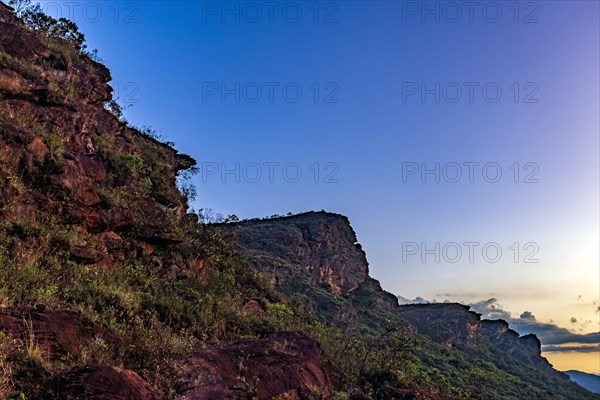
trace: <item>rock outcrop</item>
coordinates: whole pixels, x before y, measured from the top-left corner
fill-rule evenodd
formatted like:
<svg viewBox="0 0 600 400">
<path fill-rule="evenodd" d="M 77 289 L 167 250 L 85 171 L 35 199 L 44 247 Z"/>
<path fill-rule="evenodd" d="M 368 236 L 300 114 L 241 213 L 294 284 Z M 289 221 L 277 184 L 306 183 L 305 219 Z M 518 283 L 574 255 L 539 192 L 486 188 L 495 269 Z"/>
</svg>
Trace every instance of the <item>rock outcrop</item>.
<svg viewBox="0 0 600 400">
<path fill-rule="evenodd" d="M 534 366 L 541 369 L 551 371 L 552 367 L 545 358 L 541 356 L 541 345 L 539 339 L 533 334 L 522 336 L 510 328 L 508 322 L 501 320 L 481 320 L 481 314 L 471 311 L 469 306 L 455 303 L 433 303 L 431 304 L 420 304 L 402 305 L 396 309 L 396 313 L 416 326 L 417 330 L 437 343 L 450 347 L 462 344 L 475 344 L 478 340 L 485 339 L 504 352 L 516 358 L 521 362 Z"/>
<path fill-rule="evenodd" d="M 397 308 L 396 313 L 416 326 L 419 332 L 427 336 L 437 343 L 443 344 L 447 346 L 452 346 L 459 342 L 468 342 L 474 340 L 480 332 L 481 321 L 478 314 L 471 311 L 469 306 L 453 303 L 438 303 L 436 304 L 420 304 L 402 305 Z"/>
<path fill-rule="evenodd" d="M 78 367 L 68 372 L 63 379 L 60 386 L 60 398 L 67 400 L 161 400 L 166 398 L 161 392 L 151 386 L 146 382 L 135 372 L 128 370 L 118 370 L 112 367 L 106 366 L 91 365 L 87 366 Z"/>
<path fill-rule="evenodd" d="M 21 307 L 13 308 L 0 308 L 0 331 L 22 341 L 25 346 L 40 348 L 43 357 L 55 360 L 66 360 L 79 357 L 80 353 L 91 341 L 100 339 L 113 348 L 117 347 L 119 342 L 117 338 L 110 334 L 100 327 L 81 317 L 77 313 L 68 311 L 46 311 L 41 307 L 37 309 Z"/>
<path fill-rule="evenodd" d="M 541 356 L 541 343 L 537 336 L 533 334 L 521 336 L 515 331 L 509 328 L 508 322 L 501 320 L 481 320 L 481 334 L 486 336 L 489 340 L 501 349 L 525 364 L 528 364 L 543 370 L 552 371 L 552 366 L 545 358 Z"/>
<path fill-rule="evenodd" d="M 223 347 L 204 350 L 182 364 L 183 376 L 177 390 L 183 400 L 202 400 L 225 399 L 290 400 L 329 399 L 332 395 L 331 384 L 319 361 L 320 352 L 313 340 L 302 334 L 278 333 L 270 335 L 265 340 L 252 340 Z"/>
<path fill-rule="evenodd" d="M 357 242 L 356 235 L 345 216 L 322 212 L 301 214 L 291 217 L 243 222 L 239 224 L 240 229 L 236 231 L 237 239 L 242 247 L 245 255 L 271 264 L 272 270 L 265 269 L 276 286 L 288 283 L 299 277 L 308 278 L 312 285 L 327 285 L 334 294 L 347 294 L 357 289 L 368 277 L 368 264 L 365 253 Z"/>
<path fill-rule="evenodd" d="M 386 313 L 392 311 L 398 304 L 396 297 L 382 290 L 380 283 L 369 276 L 369 269 L 366 257 L 347 218 L 341 215 L 327 212 L 309 212 L 292 216 L 257 220 L 250 220 L 232 224 L 222 224 L 221 227 L 238 246 L 241 254 L 248 258 L 254 267 L 265 274 L 278 290 L 285 294 L 294 304 L 325 323 L 333 323 L 346 328 L 351 328 L 362 322 L 367 323 L 364 319 L 378 319 L 376 312 Z"/>
<path fill-rule="evenodd" d="M 121 261 L 126 252 L 136 252 L 132 241 L 122 242 L 122 236 L 155 246 L 163 246 L 179 242 L 176 221 L 187 212 L 186 198 L 176 189 L 175 180 L 179 171 L 189 168 L 195 163 L 191 158 L 123 123 L 104 107 L 113 95 L 108 83 L 111 79 L 108 69 L 81 53 L 67 42 L 37 34 L 28 29 L 3 5 L 0 9 L 0 172 L 0 219 L 14 223 L 4 227 L 7 233 L 0 232 L 0 242 L 7 252 L 32 252 L 31 256 L 40 259 L 47 256 L 43 248 L 33 253 L 25 236 L 56 225 L 71 233 L 47 246 L 67 250 L 75 261 L 86 263 Z"/>
</svg>

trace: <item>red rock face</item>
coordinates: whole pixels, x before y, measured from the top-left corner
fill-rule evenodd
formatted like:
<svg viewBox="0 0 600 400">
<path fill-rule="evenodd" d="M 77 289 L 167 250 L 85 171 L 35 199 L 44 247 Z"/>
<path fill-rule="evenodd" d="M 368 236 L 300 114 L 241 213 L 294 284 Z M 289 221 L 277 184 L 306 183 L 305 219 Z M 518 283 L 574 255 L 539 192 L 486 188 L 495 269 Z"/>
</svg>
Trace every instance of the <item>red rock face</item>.
<svg viewBox="0 0 600 400">
<path fill-rule="evenodd" d="M 331 385 L 319 362 L 320 351 L 312 340 L 302 334 L 279 333 L 270 335 L 266 340 L 255 340 L 239 343 L 225 347 L 205 350 L 182 363 L 184 374 L 178 387 L 178 392 L 184 400 L 242 399 L 279 399 L 300 400 L 316 398 L 329 399 L 332 394 Z"/>
<path fill-rule="evenodd" d="M 61 398 L 67 400 L 160 400 L 165 398 L 159 391 L 152 387 L 133 371 L 127 370 L 120 371 L 114 368 L 106 366 L 85 366 L 76 368 L 67 373 L 62 382 Z"/>
<path fill-rule="evenodd" d="M 102 338 L 106 342 L 114 346 L 118 343 L 117 339 L 103 330 L 103 329 L 80 317 L 77 313 L 68 311 L 48 311 L 22 307 L 14 308 L 0 308 L 0 332 L 10 335 L 27 343 L 32 340 L 40 347 L 47 357 L 56 360 L 78 356 L 83 346 L 96 337 Z"/>
<path fill-rule="evenodd" d="M 398 305 L 397 297 L 382 290 L 380 283 L 368 276 L 369 268 L 365 253 L 357 242 L 357 238 L 347 218 L 342 215 L 324 212 L 309 212 L 293 216 L 245 221 L 235 224 L 226 224 L 220 225 L 224 231 L 238 247 L 241 253 L 248 258 L 254 267 L 265 274 L 271 281 L 291 302 L 322 322 L 335 324 L 343 329 L 352 329 L 360 323 L 372 324 L 371 312 L 384 313 L 393 312 Z M 367 309 L 369 313 L 361 311 Z"/>
<path fill-rule="evenodd" d="M 368 263 L 364 252 L 357 242 L 356 236 L 346 217 L 323 212 L 302 214 L 294 217 L 242 222 L 234 232 L 244 250 L 244 254 L 250 257 L 263 255 L 267 259 L 273 260 L 273 266 L 265 270 L 275 284 L 280 285 L 297 277 L 308 279 L 313 285 L 326 284 L 335 294 L 344 294 L 356 290 L 368 277 Z"/>
<path fill-rule="evenodd" d="M 35 254 L 38 259 L 53 251 L 69 251 L 75 261 L 85 264 L 123 261 L 128 250 L 131 254 L 143 241 L 156 246 L 168 245 L 181 241 L 176 235 L 178 220 L 187 210 L 186 200 L 176 188 L 175 181 L 178 172 L 196 164 L 192 159 L 120 122 L 104 105 L 112 98 L 112 89 L 108 83 L 111 79 L 108 69 L 64 43 L 56 43 L 27 29 L 5 5 L 0 5 L 0 221 L 23 221 L 31 225 L 37 216 L 51 215 L 58 229 L 72 229 L 85 239 L 47 249 L 46 254 Z M 12 242 L 8 246 L 25 248 L 35 242 L 35 238 L 20 237 L 17 244 L 14 235 L 10 235 Z M 122 242 L 113 235 L 123 238 L 123 231 L 130 235 Z M 147 175 L 132 173 L 136 169 Z"/>
<path fill-rule="evenodd" d="M 469 311 L 469 306 L 452 303 L 441 303 L 439 304 L 420 304 L 404 305 L 397 308 L 396 312 L 402 317 L 411 322 L 417 327 L 419 332 L 426 335 L 436 342 L 450 347 L 458 342 L 469 341 L 478 335 L 480 324 L 480 317 L 475 313 Z"/>
</svg>

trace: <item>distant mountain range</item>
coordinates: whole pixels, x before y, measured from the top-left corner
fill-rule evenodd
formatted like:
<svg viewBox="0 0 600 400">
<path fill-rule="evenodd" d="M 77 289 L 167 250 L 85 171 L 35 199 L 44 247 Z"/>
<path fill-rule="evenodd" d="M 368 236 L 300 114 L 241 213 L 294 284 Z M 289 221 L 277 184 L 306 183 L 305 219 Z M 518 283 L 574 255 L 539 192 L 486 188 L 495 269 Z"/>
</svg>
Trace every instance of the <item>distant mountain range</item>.
<svg viewBox="0 0 600 400">
<path fill-rule="evenodd" d="M 600 375 L 592 374 L 574 370 L 570 370 L 568 371 L 564 371 L 572 380 L 593 393 L 600 394 Z"/>
</svg>

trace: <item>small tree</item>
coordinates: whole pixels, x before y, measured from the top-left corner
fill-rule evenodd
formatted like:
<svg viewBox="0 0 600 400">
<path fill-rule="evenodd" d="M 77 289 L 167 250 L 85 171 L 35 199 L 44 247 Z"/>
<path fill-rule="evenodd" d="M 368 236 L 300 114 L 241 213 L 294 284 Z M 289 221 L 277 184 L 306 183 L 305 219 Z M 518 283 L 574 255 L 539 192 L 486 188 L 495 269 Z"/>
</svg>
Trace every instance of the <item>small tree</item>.
<svg viewBox="0 0 600 400">
<path fill-rule="evenodd" d="M 17 16 L 21 17 L 23 16 L 23 12 L 30 7 L 31 7 L 31 0 L 8 0 L 8 5 L 12 7 L 15 11 L 17 15 Z"/>
<path fill-rule="evenodd" d="M 230 214 L 232 215 L 227 216 L 224 221 L 226 223 L 236 223 L 240 221 L 240 219 L 234 214 Z"/>
<path fill-rule="evenodd" d="M 76 23 L 65 18 L 56 19 L 44 13 L 39 3 L 32 4 L 31 0 L 9 0 L 9 5 L 13 7 L 18 17 L 22 19 L 26 26 L 32 30 L 40 32 L 49 37 L 65 40 L 74 45 L 79 51 L 84 52 L 87 47 L 85 43 L 85 38 L 84 34 L 80 32 Z"/>
<path fill-rule="evenodd" d="M 177 186 L 180 192 L 187 198 L 189 202 L 195 201 L 197 197 L 197 189 L 193 183 L 192 178 L 198 171 L 198 169 L 194 167 L 180 172 L 177 178 Z"/>
</svg>

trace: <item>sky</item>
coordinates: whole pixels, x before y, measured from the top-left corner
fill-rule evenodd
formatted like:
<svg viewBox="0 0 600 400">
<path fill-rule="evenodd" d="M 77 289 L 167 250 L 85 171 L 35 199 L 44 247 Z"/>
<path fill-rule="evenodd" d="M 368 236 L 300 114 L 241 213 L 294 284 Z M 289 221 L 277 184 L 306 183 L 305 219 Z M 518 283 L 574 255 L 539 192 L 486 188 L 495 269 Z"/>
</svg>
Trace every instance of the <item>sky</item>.
<svg viewBox="0 0 600 400">
<path fill-rule="evenodd" d="M 557 368 L 600 373 L 598 338 L 587 334 L 599 331 L 599 131 L 600 12 L 598 1 L 469 2 L 355 1 L 106 1 L 42 1 L 47 14 L 74 19 L 112 73 L 115 92 L 130 124 L 156 128 L 182 152 L 197 158 L 200 172 L 194 179 L 199 194 L 192 207 L 248 218 L 324 209 L 348 216 L 368 256 L 372 275 L 389 291 L 409 301 L 459 301 L 471 305 L 485 316 L 507 318 L 520 333 L 537 333 L 545 346 L 545 354 Z"/>
</svg>

